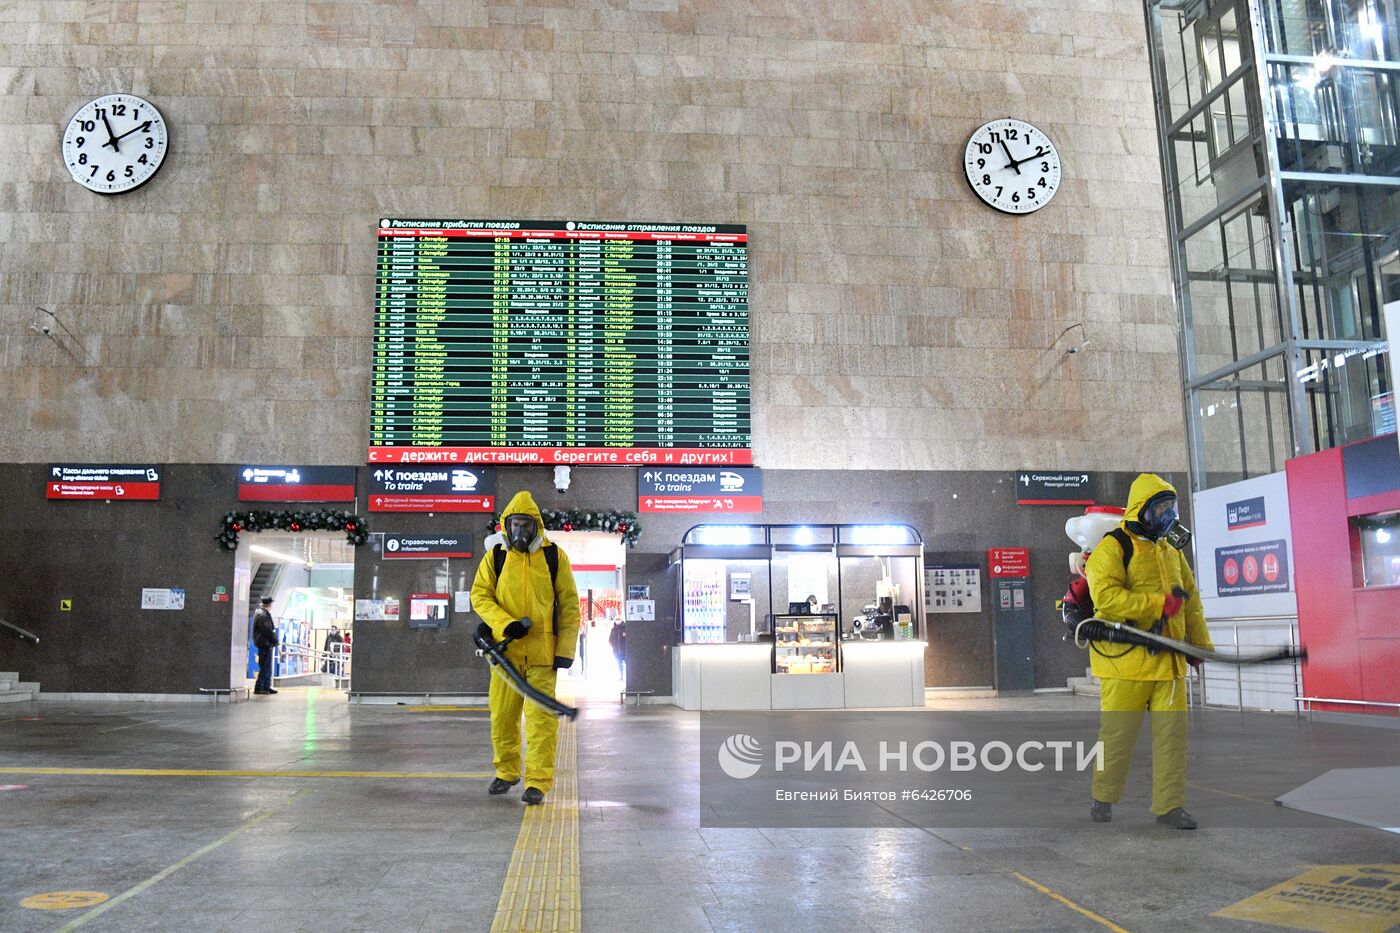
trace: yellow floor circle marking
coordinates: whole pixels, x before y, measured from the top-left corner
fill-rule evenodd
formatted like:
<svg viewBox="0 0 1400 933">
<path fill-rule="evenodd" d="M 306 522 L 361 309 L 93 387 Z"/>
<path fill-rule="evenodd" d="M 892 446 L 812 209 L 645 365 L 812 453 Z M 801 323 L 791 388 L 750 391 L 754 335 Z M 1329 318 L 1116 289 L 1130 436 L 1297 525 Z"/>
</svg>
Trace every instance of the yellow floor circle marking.
<svg viewBox="0 0 1400 933">
<path fill-rule="evenodd" d="M 62 891 L 33 895 L 20 901 L 20 907 L 39 910 L 65 910 L 92 906 L 108 900 L 109 895 L 100 892 L 86 891 Z"/>
<path fill-rule="evenodd" d="M 1400 864 L 1382 865 L 1341 865 L 1319 866 L 1217 912 L 1214 916 L 1319 933 L 1382 933 L 1400 924 Z"/>
<path fill-rule="evenodd" d="M 566 933 L 582 930 L 579 861 L 578 796 L 576 762 L 576 724 L 571 721 L 561 721 L 559 725 L 555 781 L 543 804 L 524 808 L 522 823 L 502 888 L 491 931 L 495 933 L 518 933 L 524 931 Z"/>
</svg>

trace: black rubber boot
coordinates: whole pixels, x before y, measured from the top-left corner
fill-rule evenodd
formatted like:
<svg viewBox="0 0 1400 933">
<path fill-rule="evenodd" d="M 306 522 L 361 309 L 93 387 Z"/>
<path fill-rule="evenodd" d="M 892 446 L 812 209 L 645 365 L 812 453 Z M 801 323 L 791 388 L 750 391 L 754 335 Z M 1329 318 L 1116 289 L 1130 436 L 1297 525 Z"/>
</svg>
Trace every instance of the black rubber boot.
<svg viewBox="0 0 1400 933">
<path fill-rule="evenodd" d="M 507 781 L 499 777 L 495 777 L 490 784 L 487 791 L 491 795 L 500 795 L 505 793 L 518 782 L 518 778 L 516 781 Z"/>
<path fill-rule="evenodd" d="M 1091 818 L 1094 822 L 1105 823 L 1112 821 L 1112 804 L 1093 799 L 1090 812 Z"/>
<path fill-rule="evenodd" d="M 533 787 L 527 787 L 522 796 L 523 802 L 528 805 L 538 805 L 543 803 L 544 799 L 544 793 L 538 789 Z"/>
<path fill-rule="evenodd" d="M 1183 830 L 1192 830 L 1197 828 L 1197 821 L 1183 808 L 1177 807 L 1157 817 L 1157 823 Z"/>
</svg>

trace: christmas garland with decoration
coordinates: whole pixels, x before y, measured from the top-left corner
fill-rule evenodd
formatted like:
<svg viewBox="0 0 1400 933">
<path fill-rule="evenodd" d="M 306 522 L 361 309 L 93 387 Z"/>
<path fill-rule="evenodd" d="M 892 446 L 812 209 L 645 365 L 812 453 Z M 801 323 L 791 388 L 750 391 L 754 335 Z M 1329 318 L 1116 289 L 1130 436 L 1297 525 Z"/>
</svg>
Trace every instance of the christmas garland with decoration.
<svg viewBox="0 0 1400 933">
<path fill-rule="evenodd" d="M 601 531 L 620 534 L 623 544 L 635 548 L 641 529 L 636 513 L 628 511 L 592 511 L 577 509 L 563 510 L 541 509 L 545 530 L 572 531 Z M 500 516 L 489 525 L 491 532 L 501 532 L 504 516 Z"/>
<path fill-rule="evenodd" d="M 233 550 L 237 548 L 239 534 L 244 531 L 286 530 L 291 532 L 314 531 L 345 531 L 347 543 L 356 546 L 364 545 L 368 538 L 368 523 L 364 518 L 350 512 L 321 509 L 317 511 L 243 511 L 226 513 L 222 520 L 221 530 L 214 538 L 224 550 Z"/>
</svg>

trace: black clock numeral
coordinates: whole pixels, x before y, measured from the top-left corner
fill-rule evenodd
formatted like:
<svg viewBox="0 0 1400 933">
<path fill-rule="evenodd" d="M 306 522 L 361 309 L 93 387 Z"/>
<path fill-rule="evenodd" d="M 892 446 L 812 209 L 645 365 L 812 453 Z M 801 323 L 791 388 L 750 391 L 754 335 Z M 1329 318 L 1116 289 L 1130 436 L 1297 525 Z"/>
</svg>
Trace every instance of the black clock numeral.
<svg viewBox="0 0 1400 933">
<path fill-rule="evenodd" d="M 1006 135 L 1007 139 L 1013 141 L 1018 139 L 1018 130 L 1014 128 L 1008 128 L 1006 131 Z"/>
<path fill-rule="evenodd" d="M 96 108 L 95 113 L 99 119 L 106 117 L 107 113 L 105 108 Z"/>
<path fill-rule="evenodd" d="M 112 171 L 108 171 L 105 177 L 108 182 L 111 182 L 115 181 L 115 170 L 110 170 Z"/>
<path fill-rule="evenodd" d="M 126 104 L 114 104 L 112 107 L 112 114 L 115 116 L 125 116 L 126 112 Z"/>
<path fill-rule="evenodd" d="M 1013 192 L 1011 199 L 1013 203 L 1020 203 L 1020 196 L 1018 192 Z"/>
<path fill-rule="evenodd" d="M 81 136 L 77 136 L 75 139 L 75 143 L 78 148 L 82 148 L 85 143 L 85 137 Z"/>
<path fill-rule="evenodd" d="M 990 143 L 978 143 L 978 149 L 981 154 L 986 155 L 990 155 L 994 149 Z"/>
<path fill-rule="evenodd" d="M 1048 187 L 1045 177 L 1038 180 L 1038 185 L 1043 188 Z"/>
<path fill-rule="evenodd" d="M 99 169 L 100 169 L 100 165 L 94 164 L 91 169 L 90 178 L 94 177 Z"/>
<path fill-rule="evenodd" d="M 127 165 L 124 171 L 125 178 L 129 178 L 133 177 L 134 169 L 132 165 Z"/>
<path fill-rule="evenodd" d="M 1000 198 L 1003 190 L 1003 186 L 997 186 L 996 191 L 996 196 L 994 197 Z"/>
<path fill-rule="evenodd" d="M 1050 172 L 1050 167 L 1048 161 L 1043 161 L 1041 164 L 1041 172 Z"/>
<path fill-rule="evenodd" d="M 147 154 L 142 153 L 137 161 L 140 164 L 144 165 L 148 164 Z M 1043 185 L 1043 179 L 1042 182 Z"/>
<path fill-rule="evenodd" d="M 1033 199 L 1037 197 L 1037 193 L 1034 187 L 1027 189 L 1027 198 Z"/>
<path fill-rule="evenodd" d="M 77 160 L 78 164 L 83 165 L 87 164 L 87 153 L 80 153 Z"/>
<path fill-rule="evenodd" d="M 136 107 L 133 116 L 135 120 L 140 120 L 141 107 Z"/>
<path fill-rule="evenodd" d="M 984 174 L 982 177 L 982 184 L 985 186 L 990 184 L 990 178 L 988 174 Z"/>
<path fill-rule="evenodd" d="M 94 120 L 84 120 L 79 122 L 81 129 L 86 132 L 94 132 L 96 124 Z"/>
<path fill-rule="evenodd" d="M 153 137 L 147 137 L 145 141 L 145 147 L 143 148 L 150 149 L 154 147 L 154 141 Z"/>
<path fill-rule="evenodd" d="M 986 166 L 986 160 L 979 158 L 977 161 L 977 167 L 980 169 L 984 169 Z"/>
</svg>

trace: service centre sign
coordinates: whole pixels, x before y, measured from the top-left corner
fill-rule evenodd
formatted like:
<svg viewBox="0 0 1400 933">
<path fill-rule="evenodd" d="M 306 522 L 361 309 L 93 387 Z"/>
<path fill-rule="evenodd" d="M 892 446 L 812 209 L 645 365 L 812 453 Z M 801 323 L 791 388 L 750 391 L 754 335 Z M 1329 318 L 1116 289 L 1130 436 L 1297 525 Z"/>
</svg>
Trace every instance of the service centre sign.
<svg viewBox="0 0 1400 933">
<path fill-rule="evenodd" d="M 1290 591 L 1290 582 L 1286 541 L 1282 539 L 1215 549 L 1217 594 L 1222 597 Z"/>
<path fill-rule="evenodd" d="M 758 513 L 762 512 L 762 475 L 758 468 L 669 468 L 653 467 L 640 470 L 638 476 L 638 511 L 645 513 L 668 512 L 713 512 Z"/>
<path fill-rule="evenodd" d="M 1082 472 L 1050 472 L 1027 470 L 1016 473 L 1017 505 L 1092 505 L 1096 502 L 1091 489 L 1091 474 Z"/>
<path fill-rule="evenodd" d="M 369 475 L 369 512 L 495 512 L 495 468 L 487 466 L 447 466 L 375 465 Z"/>
<path fill-rule="evenodd" d="M 356 499 L 355 467 L 243 465 L 239 469 L 239 501 L 318 502 L 350 502 Z"/>
<path fill-rule="evenodd" d="M 472 557 L 472 539 L 469 534 L 459 535 L 391 535 L 385 534 L 382 554 L 385 559 L 417 559 L 468 558 Z"/>
<path fill-rule="evenodd" d="M 123 500 L 158 500 L 160 491 L 160 468 L 153 465 L 68 464 L 50 464 L 46 484 L 46 498 L 51 499 Z"/>
</svg>

